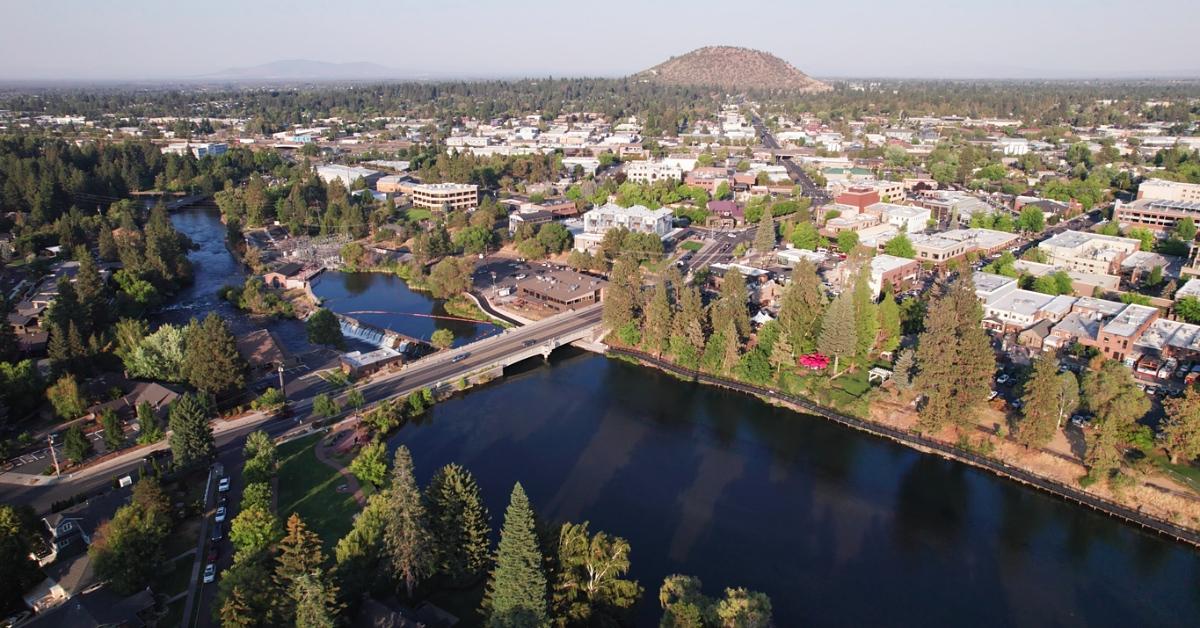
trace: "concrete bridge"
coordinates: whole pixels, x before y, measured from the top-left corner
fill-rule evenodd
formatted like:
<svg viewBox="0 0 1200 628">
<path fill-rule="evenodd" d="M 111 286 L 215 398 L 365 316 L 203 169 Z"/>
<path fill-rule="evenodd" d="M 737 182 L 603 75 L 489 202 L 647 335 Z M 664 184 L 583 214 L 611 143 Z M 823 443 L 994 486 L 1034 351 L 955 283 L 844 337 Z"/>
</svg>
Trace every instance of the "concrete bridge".
<svg viewBox="0 0 1200 628">
<path fill-rule="evenodd" d="M 596 351 L 604 351 L 604 345 L 599 342 L 602 332 L 602 305 L 596 304 L 588 307 L 566 312 L 494 335 L 449 351 L 442 351 L 407 364 L 398 370 L 383 373 L 359 387 L 368 403 L 406 395 L 416 390 L 449 386 L 463 379 L 486 373 L 494 373 L 526 359 L 538 356 L 548 358 L 554 350 L 571 343 Z"/>
</svg>

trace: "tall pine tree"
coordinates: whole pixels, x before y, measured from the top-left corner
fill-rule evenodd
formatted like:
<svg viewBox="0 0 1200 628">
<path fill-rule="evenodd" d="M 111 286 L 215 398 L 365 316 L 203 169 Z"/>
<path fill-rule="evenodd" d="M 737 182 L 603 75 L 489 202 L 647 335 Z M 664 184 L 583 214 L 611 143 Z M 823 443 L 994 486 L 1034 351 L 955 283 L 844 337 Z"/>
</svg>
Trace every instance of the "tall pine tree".
<svg viewBox="0 0 1200 628">
<path fill-rule="evenodd" d="M 490 551 L 490 528 L 488 511 L 483 504 L 479 488 L 472 474 L 458 464 L 448 464 L 435 473 L 426 492 L 427 509 L 437 570 L 457 584 L 468 584 L 484 571 L 488 563 Z"/>
<path fill-rule="evenodd" d="M 411 599 L 416 588 L 433 570 L 433 546 L 426 524 L 426 513 L 419 488 L 416 483 L 411 455 L 407 447 L 401 445 L 395 452 L 392 474 L 392 481 L 388 491 L 387 525 L 384 531 L 384 544 L 394 577 L 403 585 L 407 594 Z"/>
<path fill-rule="evenodd" d="M 531 628 L 545 626 L 548 622 L 547 593 L 547 580 L 543 566 L 543 559 L 535 529 L 535 516 L 522 486 L 517 482 L 512 492 L 497 551 L 495 564 L 487 588 L 488 626 L 495 628 Z"/>
<path fill-rule="evenodd" d="M 835 377 L 840 375 L 839 365 L 841 360 L 851 358 L 857 353 L 858 341 L 854 302 L 851 291 L 843 291 L 830 305 L 825 311 L 817 344 L 817 348 L 821 353 L 834 358 L 833 372 Z"/>
<path fill-rule="evenodd" d="M 671 318 L 672 310 L 665 279 L 660 279 L 657 285 L 645 312 L 642 335 L 643 345 L 649 350 L 659 355 L 668 348 L 671 329 Z"/>
<path fill-rule="evenodd" d="M 780 304 L 779 321 L 791 340 L 794 351 L 798 354 L 807 353 L 813 350 L 818 336 L 823 311 L 825 304 L 825 296 L 814 266 L 805 260 L 801 260 L 793 270 L 791 280 L 784 289 Z"/>
<path fill-rule="evenodd" d="M 209 419 L 207 404 L 196 394 L 186 393 L 171 404 L 169 412 L 170 445 L 176 467 L 185 468 L 194 463 L 210 459 L 215 455 L 215 442 Z"/>
<path fill-rule="evenodd" d="M 183 370 L 188 383 L 208 394 L 219 396 L 237 392 L 245 383 L 245 362 L 238 352 L 235 340 L 226 323 L 215 313 L 210 313 L 202 322 L 196 323 L 194 319 L 187 329 L 186 346 Z"/>
</svg>

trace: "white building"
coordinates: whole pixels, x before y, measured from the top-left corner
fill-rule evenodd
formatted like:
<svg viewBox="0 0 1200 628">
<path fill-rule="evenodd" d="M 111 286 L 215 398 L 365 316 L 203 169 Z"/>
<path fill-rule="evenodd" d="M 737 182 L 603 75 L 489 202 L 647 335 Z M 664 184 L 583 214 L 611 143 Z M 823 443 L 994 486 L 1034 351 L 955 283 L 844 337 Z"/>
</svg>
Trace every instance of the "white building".
<svg viewBox="0 0 1200 628">
<path fill-rule="evenodd" d="M 890 203 L 876 203 L 866 207 L 865 211 L 880 217 L 881 222 L 892 225 L 902 232 L 911 233 L 924 232 L 931 217 L 931 211 L 921 207 L 898 205 Z"/>
<path fill-rule="evenodd" d="M 634 161 L 626 166 L 625 171 L 628 180 L 641 184 L 646 184 L 669 179 L 683 181 L 683 171 L 678 165 L 666 162 Z"/>
<path fill-rule="evenodd" d="M 336 179 L 341 181 L 344 186 L 349 188 L 353 182 L 360 178 L 364 179 L 369 186 L 383 176 L 382 172 L 354 166 L 342 165 L 324 165 L 316 167 L 316 174 L 327 184 Z"/>
<path fill-rule="evenodd" d="M 427 208 L 433 210 L 442 210 L 447 208 L 457 210 L 474 210 L 478 205 L 478 186 L 473 184 L 447 183 L 436 183 L 415 185 L 412 190 L 412 201 L 414 206 Z"/>
<path fill-rule="evenodd" d="M 1150 199 L 1191 203 L 1192 202 L 1200 203 L 1200 184 L 1184 183 L 1160 179 L 1148 179 L 1139 184 L 1137 199 Z"/>
<path fill-rule="evenodd" d="M 1136 239 L 1068 230 L 1039 243 L 1038 248 L 1046 254 L 1049 263 L 1080 272 L 1102 275 L 1114 273 L 1125 257 L 1139 250 L 1140 241 Z"/>
<path fill-rule="evenodd" d="M 610 229 L 623 227 L 635 232 L 646 233 L 653 233 L 661 237 L 666 235 L 672 230 L 673 212 L 668 207 L 652 210 L 640 205 L 624 208 L 614 203 L 610 203 L 583 214 L 585 233 L 605 233 Z"/>
<path fill-rule="evenodd" d="M 1001 137 L 997 142 L 997 146 L 1005 156 L 1020 156 L 1029 153 L 1030 149 L 1030 144 L 1028 140 L 1024 138 L 1017 138 Z"/>
<path fill-rule="evenodd" d="M 223 143 L 200 143 L 183 142 L 170 144 L 162 152 L 179 155 L 183 155 L 189 152 L 193 154 L 196 158 L 202 158 L 208 156 L 218 156 L 227 152 L 228 148 L 227 144 Z"/>
</svg>

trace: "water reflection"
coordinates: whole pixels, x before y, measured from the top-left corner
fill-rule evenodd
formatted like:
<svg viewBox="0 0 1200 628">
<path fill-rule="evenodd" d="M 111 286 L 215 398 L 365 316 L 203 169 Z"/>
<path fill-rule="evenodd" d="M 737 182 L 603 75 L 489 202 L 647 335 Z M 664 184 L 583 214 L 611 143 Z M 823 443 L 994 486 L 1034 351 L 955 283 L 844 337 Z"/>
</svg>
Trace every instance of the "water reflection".
<svg viewBox="0 0 1200 628">
<path fill-rule="evenodd" d="M 809 417 L 765 406 L 756 400 L 679 381 L 650 370 L 599 357 L 574 355 L 548 366 L 528 361 L 511 377 L 435 407 L 432 421 L 402 429 L 389 442 L 409 444 L 422 482 L 440 465 L 456 460 L 475 472 L 491 512 L 502 512 L 513 481 L 521 480 L 545 523 L 590 520 L 593 527 L 630 540 L 634 575 L 648 589 L 637 615 L 638 625 L 654 625 L 660 613 L 654 593 L 665 575 L 680 572 L 698 575 L 714 592 L 726 586 L 745 586 L 771 595 L 778 625 L 1148 625 L 1194 625 L 1200 611 L 1195 588 L 1200 569 L 1196 553 L 964 466 L 928 456 Z M 1084 557 L 1075 555 L 1077 539 L 1087 538 Z"/>
</svg>

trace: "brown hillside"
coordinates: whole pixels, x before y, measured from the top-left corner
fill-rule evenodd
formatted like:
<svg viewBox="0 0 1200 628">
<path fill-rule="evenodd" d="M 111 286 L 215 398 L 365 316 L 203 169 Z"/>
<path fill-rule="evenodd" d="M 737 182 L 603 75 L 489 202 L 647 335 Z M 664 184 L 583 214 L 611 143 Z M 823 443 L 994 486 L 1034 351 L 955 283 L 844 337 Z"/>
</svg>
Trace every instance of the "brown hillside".
<svg viewBox="0 0 1200 628">
<path fill-rule="evenodd" d="M 777 89 L 804 92 L 818 92 L 830 90 L 829 86 L 808 76 L 784 60 L 765 52 L 744 48 L 725 46 L 713 46 L 698 49 L 638 73 L 633 76 L 654 82 L 671 85 L 715 86 L 730 89 Z"/>
</svg>

